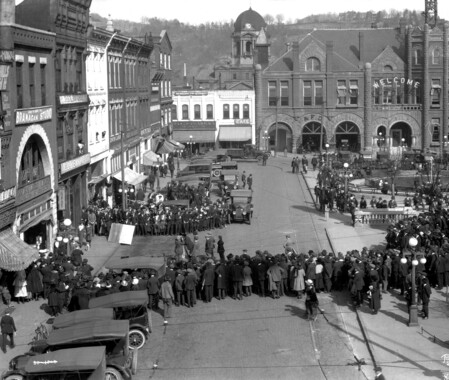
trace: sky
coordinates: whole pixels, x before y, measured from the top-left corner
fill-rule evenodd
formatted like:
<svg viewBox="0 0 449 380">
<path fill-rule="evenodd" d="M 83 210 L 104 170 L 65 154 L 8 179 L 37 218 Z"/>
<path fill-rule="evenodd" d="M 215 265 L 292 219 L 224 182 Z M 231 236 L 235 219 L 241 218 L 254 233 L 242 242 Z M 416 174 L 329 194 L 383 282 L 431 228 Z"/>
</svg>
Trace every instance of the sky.
<svg viewBox="0 0 449 380">
<path fill-rule="evenodd" d="M 420 12 L 424 11 L 425 0 L 377 0 L 373 1 L 367 0 L 315 0 L 311 1 L 291 0 L 189 0 L 103 0 L 92 0 L 91 12 L 97 13 L 104 17 L 111 15 L 112 19 L 126 19 L 132 21 L 141 21 L 142 17 L 165 19 L 169 20 L 177 19 L 181 22 L 195 25 L 203 23 L 235 20 L 238 15 L 250 7 L 263 16 L 269 14 L 274 17 L 279 14 L 283 15 L 285 21 L 290 20 L 300 19 L 313 14 L 328 13 L 337 13 L 349 11 L 356 11 L 361 12 L 387 10 L 393 9 L 401 11 L 405 9 L 414 10 Z M 449 0 L 438 0 L 438 16 L 449 21 Z"/>
</svg>

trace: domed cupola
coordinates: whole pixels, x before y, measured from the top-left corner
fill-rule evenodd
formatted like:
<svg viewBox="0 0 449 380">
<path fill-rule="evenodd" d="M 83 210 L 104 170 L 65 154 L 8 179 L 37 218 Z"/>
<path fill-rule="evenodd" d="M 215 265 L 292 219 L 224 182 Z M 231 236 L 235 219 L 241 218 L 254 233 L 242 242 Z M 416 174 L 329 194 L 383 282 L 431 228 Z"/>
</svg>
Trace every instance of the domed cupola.
<svg viewBox="0 0 449 380">
<path fill-rule="evenodd" d="M 258 13 L 250 8 L 249 9 L 241 13 L 238 17 L 234 24 L 234 33 L 241 32 L 247 30 L 251 30 L 259 32 L 261 28 L 265 28 L 267 25 L 262 16 Z"/>
<path fill-rule="evenodd" d="M 266 41 L 265 29 L 267 25 L 265 21 L 261 15 L 250 8 L 249 9 L 240 14 L 234 24 L 234 31 L 232 35 L 233 42 L 232 61 L 234 66 L 252 66 L 258 59 L 257 54 L 259 54 L 261 49 L 263 50 L 262 54 L 264 57 L 269 55 L 268 48 L 269 44 Z M 259 37 L 263 37 L 263 41 L 259 41 Z"/>
</svg>

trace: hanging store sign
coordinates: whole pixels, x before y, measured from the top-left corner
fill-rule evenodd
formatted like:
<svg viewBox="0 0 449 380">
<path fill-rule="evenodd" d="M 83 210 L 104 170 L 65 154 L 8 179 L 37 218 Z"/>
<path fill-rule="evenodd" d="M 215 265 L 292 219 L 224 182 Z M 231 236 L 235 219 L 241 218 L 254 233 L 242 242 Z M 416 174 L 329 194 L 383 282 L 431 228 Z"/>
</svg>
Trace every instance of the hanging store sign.
<svg viewBox="0 0 449 380">
<path fill-rule="evenodd" d="M 87 154 L 80 156 L 68 161 L 64 162 L 60 164 L 60 173 L 63 174 L 69 172 L 78 168 L 82 166 L 90 164 L 91 156 L 90 158 L 90 153 L 87 153 Z"/>
<path fill-rule="evenodd" d="M 42 107 L 30 109 L 23 109 L 15 111 L 16 115 L 16 120 L 15 124 L 18 125 L 28 124 L 45 121 L 52 119 L 52 106 Z"/>
<path fill-rule="evenodd" d="M 375 80 L 372 87 L 377 88 L 387 86 L 392 86 L 390 85 L 395 84 L 396 86 L 401 85 L 406 85 L 412 87 L 417 88 L 420 86 L 420 82 L 412 80 L 413 79 L 407 79 L 403 77 L 396 77 L 392 78 L 384 78 L 379 80 Z"/>
<path fill-rule="evenodd" d="M 80 103 L 86 103 L 88 102 L 88 98 L 87 94 L 75 94 L 73 95 L 60 95 L 59 97 L 59 101 L 61 105 L 73 104 Z"/>
</svg>

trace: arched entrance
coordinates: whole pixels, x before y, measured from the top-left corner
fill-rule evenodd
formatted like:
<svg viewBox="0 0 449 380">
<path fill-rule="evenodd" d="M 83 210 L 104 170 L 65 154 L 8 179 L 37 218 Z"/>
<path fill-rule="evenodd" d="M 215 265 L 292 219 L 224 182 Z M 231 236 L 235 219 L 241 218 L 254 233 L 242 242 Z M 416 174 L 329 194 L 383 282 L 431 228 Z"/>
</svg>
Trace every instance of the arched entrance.
<svg viewBox="0 0 449 380">
<path fill-rule="evenodd" d="M 393 125 L 390 130 L 390 146 L 393 147 L 410 148 L 412 145 L 412 129 L 407 123 L 403 122 L 398 122 Z"/>
<path fill-rule="evenodd" d="M 288 152 L 292 153 L 292 138 L 293 138 L 291 129 L 288 125 L 281 122 L 278 122 L 277 130 L 278 144 L 276 144 L 276 124 L 271 125 L 268 132 L 269 138 L 269 149 L 273 151 L 276 147 L 278 152 L 282 152 L 286 148 Z"/>
<path fill-rule="evenodd" d="M 324 148 L 327 141 L 326 130 L 321 123 L 315 122 L 310 122 L 303 126 L 302 137 L 302 146 L 304 150 L 309 151 L 320 151 L 320 140 L 321 142 L 321 149 Z"/>
<path fill-rule="evenodd" d="M 352 151 L 356 152 L 360 150 L 360 133 L 359 129 L 356 124 L 352 122 L 347 121 L 339 124 L 336 129 L 335 134 L 336 144 L 336 148 L 341 150 Z"/>
</svg>

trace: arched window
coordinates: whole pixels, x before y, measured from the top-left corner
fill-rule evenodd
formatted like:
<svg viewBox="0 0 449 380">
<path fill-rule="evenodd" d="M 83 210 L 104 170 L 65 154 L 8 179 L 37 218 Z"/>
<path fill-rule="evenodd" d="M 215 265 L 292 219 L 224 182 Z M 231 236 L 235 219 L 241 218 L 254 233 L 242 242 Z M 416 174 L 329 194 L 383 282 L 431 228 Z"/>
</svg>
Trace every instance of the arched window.
<svg viewBox="0 0 449 380">
<path fill-rule="evenodd" d="M 251 41 L 247 41 L 245 45 L 245 53 L 248 55 L 252 53 L 252 43 Z"/>
<path fill-rule="evenodd" d="M 188 120 L 189 118 L 188 105 L 182 105 L 182 119 L 184 120 Z"/>
<path fill-rule="evenodd" d="M 249 105 L 250 104 L 243 104 L 243 119 L 248 119 L 250 118 Z"/>
<path fill-rule="evenodd" d="M 313 72 L 315 71 L 319 71 L 321 70 L 320 66 L 320 62 L 318 58 L 314 57 L 310 57 L 312 58 L 308 58 L 306 61 L 305 71 Z"/>
<path fill-rule="evenodd" d="M 207 107 L 207 119 L 213 119 L 213 106 L 212 104 L 208 104 Z"/>
<path fill-rule="evenodd" d="M 413 61 L 414 65 L 421 65 L 422 63 L 422 53 L 421 49 L 415 49 L 413 53 Z"/>
<path fill-rule="evenodd" d="M 433 120 L 432 118 L 432 142 L 440 142 L 440 121 L 438 118 L 434 118 Z"/>
<path fill-rule="evenodd" d="M 437 65 L 439 65 L 441 62 L 441 52 L 439 48 L 437 48 L 432 51 L 432 64 Z"/>
<path fill-rule="evenodd" d="M 229 119 L 230 117 L 230 111 L 229 104 L 224 104 L 223 107 L 223 119 Z"/>
<path fill-rule="evenodd" d="M 239 119 L 240 117 L 240 108 L 239 104 L 234 104 L 233 107 L 233 119 Z"/>
<path fill-rule="evenodd" d="M 201 118 L 201 113 L 200 106 L 201 105 L 197 104 L 195 105 L 194 106 L 194 119 L 196 120 L 200 120 Z"/>
<path fill-rule="evenodd" d="M 390 65 L 384 65 L 383 70 L 385 72 L 391 72 L 393 71 L 393 67 Z"/>
<path fill-rule="evenodd" d="M 19 187 L 25 186 L 27 184 L 38 180 L 44 177 L 44 169 L 41 154 L 37 142 L 34 137 L 31 137 L 25 146 L 24 151 L 22 155 L 20 168 L 19 179 Z"/>
</svg>

